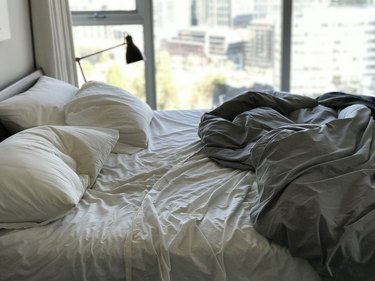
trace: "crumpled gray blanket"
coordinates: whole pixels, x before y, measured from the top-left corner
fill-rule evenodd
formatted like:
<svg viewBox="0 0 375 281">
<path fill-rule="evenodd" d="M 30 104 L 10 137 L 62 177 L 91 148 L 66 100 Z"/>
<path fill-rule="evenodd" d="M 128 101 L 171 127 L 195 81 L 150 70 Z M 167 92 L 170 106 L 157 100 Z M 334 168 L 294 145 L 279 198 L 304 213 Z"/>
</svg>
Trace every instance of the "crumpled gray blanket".
<svg viewBox="0 0 375 281">
<path fill-rule="evenodd" d="M 363 105 L 357 104 L 346 107 L 339 111 L 320 105 L 313 99 L 277 92 L 265 93 L 249 92 L 202 116 L 199 132 L 207 156 L 223 166 L 235 168 L 255 170 L 256 176 L 254 184 L 258 188 L 259 194 L 257 202 L 251 213 L 251 218 L 257 231 L 272 241 L 288 248 L 292 255 L 305 258 L 315 267 L 323 280 L 375 280 L 375 145 L 373 141 L 375 133 L 375 123 L 371 116 L 371 110 Z"/>
</svg>

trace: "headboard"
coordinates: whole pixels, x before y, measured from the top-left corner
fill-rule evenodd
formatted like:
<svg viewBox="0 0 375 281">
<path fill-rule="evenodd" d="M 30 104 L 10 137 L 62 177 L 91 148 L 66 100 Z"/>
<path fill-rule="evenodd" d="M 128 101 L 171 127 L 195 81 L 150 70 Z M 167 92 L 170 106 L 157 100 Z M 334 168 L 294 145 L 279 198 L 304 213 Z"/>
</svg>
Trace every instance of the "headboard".
<svg viewBox="0 0 375 281">
<path fill-rule="evenodd" d="M 36 83 L 36 82 L 43 74 L 42 70 L 37 70 L 22 78 L 8 87 L 0 91 L 0 101 L 2 101 L 18 94 L 23 92 L 28 89 Z"/>
<path fill-rule="evenodd" d="M 25 91 L 34 85 L 36 82 L 43 74 L 42 70 L 37 70 L 22 78 L 8 87 L 0 91 L 0 102 L 11 97 L 12 97 Z M 11 135 L 10 132 L 0 123 L 0 141 L 1 141 Z"/>
</svg>

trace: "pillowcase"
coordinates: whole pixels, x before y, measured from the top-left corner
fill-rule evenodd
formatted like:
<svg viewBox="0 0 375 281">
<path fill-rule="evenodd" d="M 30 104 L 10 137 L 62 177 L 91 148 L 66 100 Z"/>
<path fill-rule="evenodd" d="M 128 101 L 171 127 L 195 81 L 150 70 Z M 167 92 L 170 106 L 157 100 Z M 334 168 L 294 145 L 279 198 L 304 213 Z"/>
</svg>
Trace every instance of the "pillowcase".
<svg viewBox="0 0 375 281">
<path fill-rule="evenodd" d="M 84 128 L 67 126 L 40 126 L 23 131 L 12 136 L 0 143 L 0 228 L 6 228 L 10 229 L 30 227 L 40 224 L 45 224 L 63 216 L 79 202 L 86 189 L 94 184 L 97 176 L 103 165 L 103 161 L 107 158 L 118 139 L 118 132 L 110 129 Z"/>
<path fill-rule="evenodd" d="M 128 92 L 122 89 L 102 82 L 91 81 L 84 84 L 72 100 L 65 107 L 65 113 L 66 123 L 70 125 L 89 126 L 117 129 L 120 135 L 119 140 L 113 152 L 122 153 L 131 153 L 142 148 L 146 148 L 149 140 L 149 125 L 154 115 L 152 110 L 147 104 Z"/>
<path fill-rule="evenodd" d="M 22 130 L 40 125 L 65 125 L 64 107 L 66 103 L 70 101 L 77 92 L 78 88 L 65 82 L 47 76 L 43 76 L 38 79 L 35 85 L 23 93 L 0 102 L 0 120 L 7 129 L 13 133 L 18 132 Z"/>
</svg>

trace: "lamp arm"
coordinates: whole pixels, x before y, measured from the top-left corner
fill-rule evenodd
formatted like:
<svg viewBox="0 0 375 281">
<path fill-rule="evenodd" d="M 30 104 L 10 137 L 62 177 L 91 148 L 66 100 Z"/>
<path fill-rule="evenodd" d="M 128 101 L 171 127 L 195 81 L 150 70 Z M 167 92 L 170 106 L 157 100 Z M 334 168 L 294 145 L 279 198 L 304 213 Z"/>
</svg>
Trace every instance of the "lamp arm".
<svg viewBox="0 0 375 281">
<path fill-rule="evenodd" d="M 80 61 L 81 60 L 76 58 L 76 62 L 78 63 L 82 76 L 84 80 L 84 82 L 87 82 L 86 77 L 85 77 L 83 69 L 80 62 Z"/>
<path fill-rule="evenodd" d="M 125 45 L 128 43 L 124 42 L 122 43 L 117 45 L 103 50 L 98 51 L 94 53 L 86 55 L 86 56 L 81 57 L 77 57 L 74 59 L 78 62 L 83 59 L 85 59 L 92 56 L 108 51 Z"/>
<path fill-rule="evenodd" d="M 85 59 L 92 56 L 108 51 L 128 44 L 127 43 L 126 41 L 122 43 L 112 47 L 102 50 L 96 52 L 82 57 L 76 57 L 75 60 L 78 64 L 82 75 L 85 82 L 87 82 L 85 75 L 80 62 L 83 59 Z"/>
</svg>

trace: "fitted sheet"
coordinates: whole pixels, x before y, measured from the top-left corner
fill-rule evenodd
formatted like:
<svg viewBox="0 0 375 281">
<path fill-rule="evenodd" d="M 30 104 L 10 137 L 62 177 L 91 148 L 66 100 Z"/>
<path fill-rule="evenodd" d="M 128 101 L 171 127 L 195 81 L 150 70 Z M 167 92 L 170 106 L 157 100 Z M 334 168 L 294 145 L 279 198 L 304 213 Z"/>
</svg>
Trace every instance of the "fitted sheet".
<svg viewBox="0 0 375 281">
<path fill-rule="evenodd" d="M 134 154 L 110 154 L 92 189 L 87 190 L 80 203 L 63 218 L 47 225 L 21 230 L 0 230 L 0 280 L 201 280 L 268 280 L 320 280 L 306 261 L 291 257 L 287 250 L 270 243 L 255 231 L 250 220 L 250 210 L 256 200 L 257 190 L 252 184 L 254 176 L 251 172 L 220 167 L 203 155 L 200 141 L 197 135 L 197 128 L 203 111 L 197 110 L 182 111 L 157 111 L 150 127 L 151 137 L 149 147 Z"/>
</svg>

